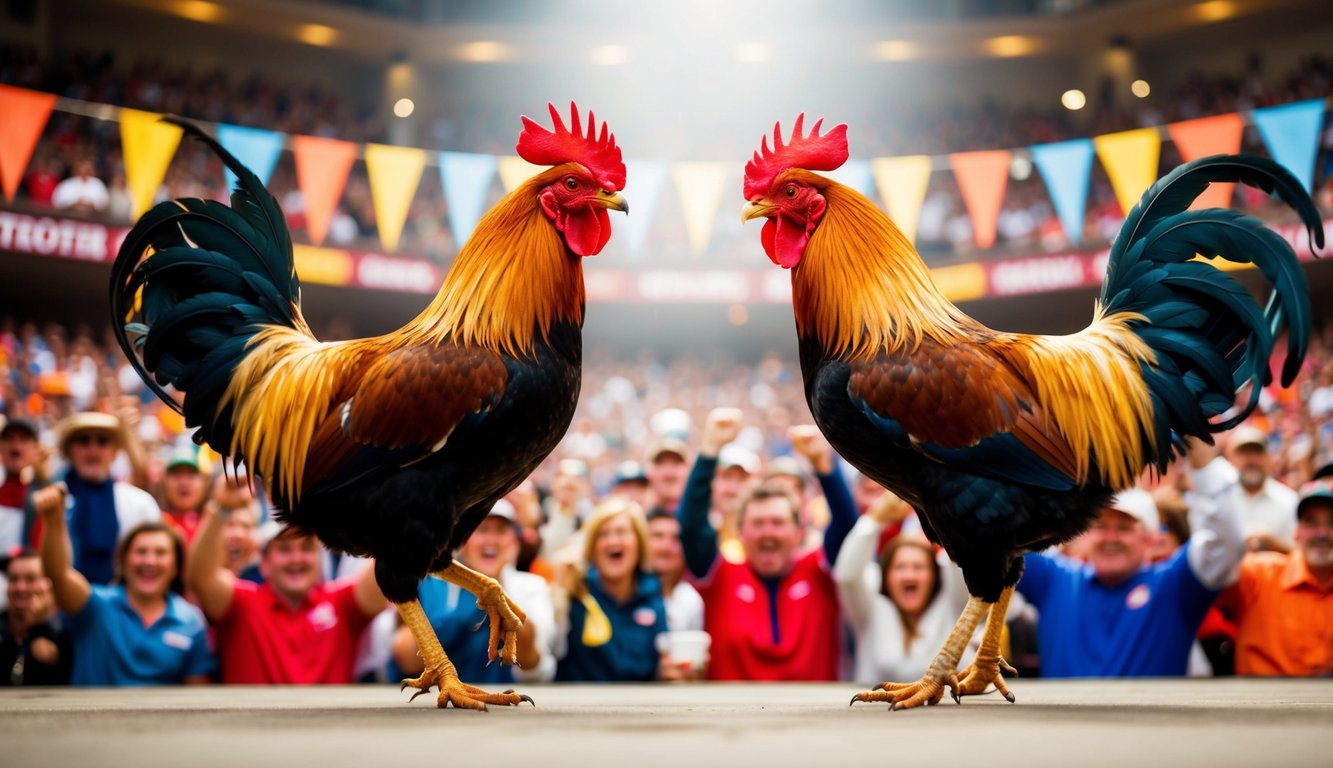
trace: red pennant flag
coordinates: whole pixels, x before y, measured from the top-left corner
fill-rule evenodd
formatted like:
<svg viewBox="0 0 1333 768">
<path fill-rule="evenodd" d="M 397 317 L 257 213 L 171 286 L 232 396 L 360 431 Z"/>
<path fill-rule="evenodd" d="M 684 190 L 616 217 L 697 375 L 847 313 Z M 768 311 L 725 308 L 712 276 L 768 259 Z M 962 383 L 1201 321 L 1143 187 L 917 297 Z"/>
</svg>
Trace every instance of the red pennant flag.
<svg viewBox="0 0 1333 768">
<path fill-rule="evenodd" d="M 305 211 L 308 234 L 314 244 L 321 244 L 325 237 L 335 209 L 340 199 L 352 166 L 356 159 L 358 147 L 355 143 L 319 137 L 297 135 L 293 137 L 293 151 L 299 187 L 305 200 Z"/>
<path fill-rule="evenodd" d="M 993 150 L 950 154 L 950 163 L 973 224 L 975 242 L 981 249 L 989 248 L 994 244 L 996 237 L 996 227 L 1007 183 L 1012 153 L 1008 150 Z"/>
<path fill-rule="evenodd" d="M 1240 150 L 1243 130 L 1243 121 L 1238 113 L 1228 114 L 1173 123 L 1167 126 L 1170 137 L 1175 144 L 1184 162 L 1190 162 L 1200 158 L 1218 154 L 1234 154 Z M 1212 183 L 1190 207 L 1194 209 L 1229 207 L 1235 184 Z"/>
<path fill-rule="evenodd" d="M 0 180 L 6 201 L 12 201 L 35 147 L 55 105 L 57 97 L 53 94 L 37 92 L 0 84 Z"/>
</svg>

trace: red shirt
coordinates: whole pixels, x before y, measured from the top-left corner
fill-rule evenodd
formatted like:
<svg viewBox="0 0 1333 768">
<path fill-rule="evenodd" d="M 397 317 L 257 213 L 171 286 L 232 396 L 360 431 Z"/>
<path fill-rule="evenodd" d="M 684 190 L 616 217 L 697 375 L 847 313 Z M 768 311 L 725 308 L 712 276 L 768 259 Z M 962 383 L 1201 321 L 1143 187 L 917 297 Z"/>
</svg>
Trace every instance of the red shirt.
<svg viewBox="0 0 1333 768">
<path fill-rule="evenodd" d="M 356 601 L 354 580 L 318 585 L 295 610 L 269 587 L 238 579 L 230 608 L 225 616 L 215 624 L 222 683 L 234 684 L 344 684 L 352 682 L 360 634 L 373 618 L 364 615 Z"/>
<path fill-rule="evenodd" d="M 712 638 L 708 676 L 714 680 L 782 681 L 787 680 L 838 680 L 841 624 L 835 584 L 824 562 L 822 550 L 815 549 L 795 561 L 790 572 L 780 582 L 776 593 L 779 642 L 774 644 L 769 588 L 745 565 L 720 560 L 709 580 L 696 584 L 705 604 L 705 629 Z"/>
<path fill-rule="evenodd" d="M 181 534 L 187 546 L 192 544 L 202 521 L 202 517 L 198 511 L 190 510 L 178 512 L 163 509 L 163 519 Z"/>
</svg>

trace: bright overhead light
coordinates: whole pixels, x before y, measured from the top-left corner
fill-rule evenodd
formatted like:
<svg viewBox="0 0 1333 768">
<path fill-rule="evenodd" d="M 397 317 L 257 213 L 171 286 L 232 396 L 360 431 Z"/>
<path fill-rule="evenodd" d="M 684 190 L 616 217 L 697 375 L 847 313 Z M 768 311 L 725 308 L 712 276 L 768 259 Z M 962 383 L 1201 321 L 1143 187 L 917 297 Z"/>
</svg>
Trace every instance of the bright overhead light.
<svg viewBox="0 0 1333 768">
<path fill-rule="evenodd" d="M 296 32 L 296 38 L 303 43 L 316 46 L 327 47 L 334 45 L 337 41 L 339 35 L 338 30 L 328 26 L 319 24 L 305 24 L 298 26 Z"/>
<path fill-rule="evenodd" d="M 767 60 L 769 55 L 768 48 L 765 44 L 757 42 L 740 43 L 734 50 L 734 57 L 738 62 L 747 63 L 761 63 Z"/>
<path fill-rule="evenodd" d="M 409 117 L 414 111 L 415 105 L 412 99 L 404 97 L 397 100 L 393 106 L 393 112 L 396 117 L 403 118 Z"/>
<path fill-rule="evenodd" d="M 1151 92 L 1151 88 L 1148 82 L 1141 79 L 1133 81 L 1130 87 L 1133 95 L 1139 98 L 1146 98 Z"/>
<path fill-rule="evenodd" d="M 459 58 L 471 62 L 494 62 L 503 60 L 509 57 L 509 50 L 505 45 L 494 41 L 476 41 L 459 46 L 456 53 Z"/>
<path fill-rule="evenodd" d="M 884 61 L 902 61 L 914 58 L 917 54 L 917 46 L 910 42 L 899 40 L 886 40 L 875 44 L 874 54 L 877 59 Z"/>
<path fill-rule="evenodd" d="M 1061 97 L 1061 104 L 1066 108 L 1072 111 L 1076 111 L 1082 109 L 1086 104 L 1086 96 L 1080 89 L 1071 89 L 1064 92 Z"/>
<path fill-rule="evenodd" d="M 594 47 L 592 51 L 592 60 L 594 64 L 605 66 L 614 66 L 624 64 L 628 58 L 628 49 L 622 45 L 611 44 Z"/>
<path fill-rule="evenodd" d="M 1208 22 L 1222 21 L 1236 15 L 1238 9 L 1236 3 L 1229 0 L 1211 0 L 1198 4 L 1194 9 L 1196 15 L 1201 21 Z"/>
<path fill-rule="evenodd" d="M 223 17 L 224 9 L 218 4 L 204 0 L 181 0 L 172 6 L 172 11 L 178 16 L 198 22 L 209 23 L 217 22 Z"/>
<path fill-rule="evenodd" d="M 991 38 L 985 41 L 985 49 L 992 55 L 998 57 L 1018 57 L 1033 53 L 1036 49 L 1036 43 L 1032 38 L 1015 35 L 1008 35 Z"/>
</svg>

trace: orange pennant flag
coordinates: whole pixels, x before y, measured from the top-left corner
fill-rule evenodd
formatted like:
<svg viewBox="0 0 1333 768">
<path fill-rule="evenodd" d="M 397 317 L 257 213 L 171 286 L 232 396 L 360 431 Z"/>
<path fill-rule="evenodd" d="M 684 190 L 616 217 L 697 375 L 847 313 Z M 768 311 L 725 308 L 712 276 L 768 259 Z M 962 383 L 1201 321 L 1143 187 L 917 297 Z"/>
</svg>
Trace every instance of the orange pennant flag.
<svg viewBox="0 0 1333 768">
<path fill-rule="evenodd" d="M 35 147 L 55 105 L 57 97 L 53 94 L 43 93 L 0 84 L 0 180 L 6 201 L 12 201 Z"/>
<path fill-rule="evenodd" d="M 335 209 L 340 199 L 352 166 L 356 159 L 358 147 L 355 143 L 320 137 L 298 135 L 293 137 L 293 151 L 299 187 L 304 198 L 307 231 L 313 244 L 321 244 L 325 237 Z"/>
<path fill-rule="evenodd" d="M 1227 114 L 1173 123 L 1167 126 L 1171 140 L 1175 143 L 1184 163 L 1216 154 L 1234 154 L 1240 150 L 1243 130 L 1243 121 L 1238 113 Z M 1213 183 L 1191 204 L 1190 209 L 1200 209 L 1230 206 L 1235 185 L 1230 183 Z"/>
<path fill-rule="evenodd" d="M 1156 179 L 1160 155 L 1161 139 L 1157 128 L 1143 128 L 1093 137 L 1094 148 L 1105 168 L 1122 213 L 1127 214 Z"/>
<path fill-rule="evenodd" d="M 976 245 L 983 249 L 991 247 L 996 240 L 996 227 L 1007 183 L 1012 153 L 1008 150 L 992 150 L 951 154 L 949 159 L 972 223 Z"/>
</svg>

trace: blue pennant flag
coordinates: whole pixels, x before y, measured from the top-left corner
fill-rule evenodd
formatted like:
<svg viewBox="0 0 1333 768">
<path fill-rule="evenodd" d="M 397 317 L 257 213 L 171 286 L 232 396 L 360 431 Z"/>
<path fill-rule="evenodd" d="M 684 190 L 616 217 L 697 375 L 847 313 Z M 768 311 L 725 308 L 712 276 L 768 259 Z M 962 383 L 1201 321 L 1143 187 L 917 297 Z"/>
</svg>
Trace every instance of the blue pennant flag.
<svg viewBox="0 0 1333 768">
<path fill-rule="evenodd" d="M 1094 153 L 1094 143 L 1087 138 L 1063 142 L 1030 146 L 1033 160 L 1043 179 L 1063 228 L 1071 243 L 1079 245 L 1082 237 L 1089 189 L 1090 174 Z"/>
<path fill-rule="evenodd" d="M 1306 190 L 1313 191 L 1313 177 L 1316 157 L 1325 108 L 1323 98 L 1253 110 L 1253 119 L 1273 159 L 1286 167 L 1299 179 Z"/>
<path fill-rule="evenodd" d="M 487 195 L 497 171 L 497 160 L 493 155 L 454 152 L 441 152 L 439 169 L 442 187 L 448 206 L 449 223 L 457 246 L 460 250 L 471 235 L 483 213 Z"/>
<path fill-rule="evenodd" d="M 870 160 L 849 160 L 839 168 L 832 171 L 823 172 L 828 176 L 838 182 L 855 190 L 868 197 L 873 195 L 874 183 Z"/>
<path fill-rule="evenodd" d="M 631 202 L 633 213 L 624 219 L 623 223 L 628 251 L 631 257 L 641 254 L 650 226 L 653 221 L 662 188 L 667 177 L 668 167 L 665 162 L 645 160 L 630 160 L 625 162 L 627 167 L 627 180 L 624 192 L 626 199 Z M 615 226 L 621 226 L 618 218 Z"/>
<path fill-rule="evenodd" d="M 282 149 L 285 136 L 279 132 L 225 124 L 219 124 L 217 137 L 220 144 L 258 177 L 261 183 L 267 185 Z M 229 169 L 225 171 L 228 191 L 234 189 L 238 182 L 236 177 Z"/>
</svg>

